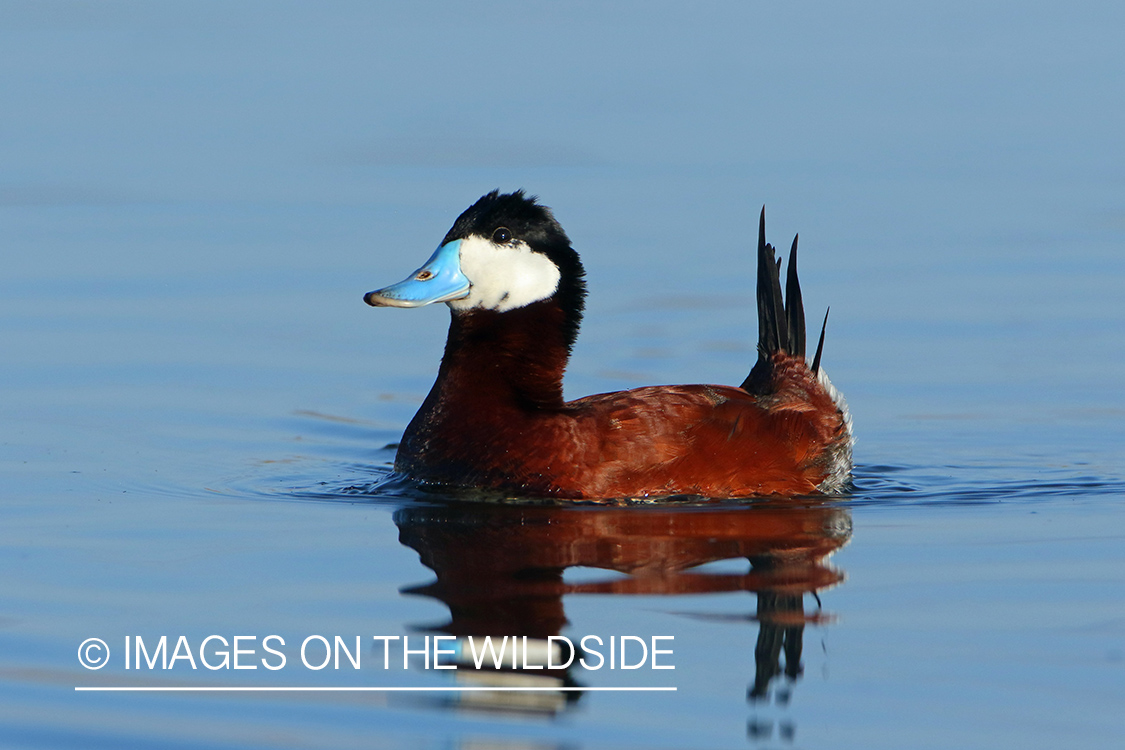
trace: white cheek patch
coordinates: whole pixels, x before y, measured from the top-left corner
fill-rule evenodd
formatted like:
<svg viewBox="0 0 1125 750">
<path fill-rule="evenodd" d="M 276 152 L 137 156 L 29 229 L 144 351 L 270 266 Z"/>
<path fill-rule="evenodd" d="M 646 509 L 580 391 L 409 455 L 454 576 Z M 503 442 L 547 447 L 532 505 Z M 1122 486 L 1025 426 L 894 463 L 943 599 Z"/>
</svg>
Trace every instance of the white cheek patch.
<svg viewBox="0 0 1125 750">
<path fill-rule="evenodd" d="M 499 246 L 487 239 L 473 235 L 463 239 L 460 248 L 460 270 L 471 283 L 468 297 L 447 302 L 453 310 L 465 310 L 479 308 L 502 312 L 518 308 L 550 297 L 558 290 L 560 275 L 558 267 L 546 256 L 532 251 L 528 245 L 519 241 Z"/>
</svg>

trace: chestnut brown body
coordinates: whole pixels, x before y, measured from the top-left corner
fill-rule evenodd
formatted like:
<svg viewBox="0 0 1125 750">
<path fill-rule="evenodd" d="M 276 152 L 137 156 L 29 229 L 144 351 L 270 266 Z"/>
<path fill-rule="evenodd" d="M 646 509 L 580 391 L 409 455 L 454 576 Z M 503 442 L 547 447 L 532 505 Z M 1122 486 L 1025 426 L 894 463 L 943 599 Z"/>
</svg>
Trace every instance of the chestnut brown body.
<svg viewBox="0 0 1125 750">
<path fill-rule="evenodd" d="M 816 493 L 832 475 L 850 438 L 843 413 L 803 358 L 779 352 L 760 363 L 750 381 L 762 381 L 761 393 L 751 393 L 740 387 L 716 385 L 655 386 L 591 396 L 564 403 L 561 383 L 568 350 L 558 333 L 562 311 L 550 300 L 505 313 L 477 311 L 454 316 L 437 382 L 404 435 L 394 468 L 426 482 L 485 488 L 514 493 L 572 498 L 618 498 L 685 494 L 715 497 Z"/>
</svg>

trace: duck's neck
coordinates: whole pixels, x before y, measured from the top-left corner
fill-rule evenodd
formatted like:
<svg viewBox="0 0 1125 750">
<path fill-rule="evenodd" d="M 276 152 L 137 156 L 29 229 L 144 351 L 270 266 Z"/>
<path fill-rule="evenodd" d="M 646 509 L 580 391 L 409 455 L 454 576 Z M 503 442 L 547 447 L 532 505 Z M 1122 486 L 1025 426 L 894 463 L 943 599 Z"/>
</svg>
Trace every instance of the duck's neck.
<svg viewBox="0 0 1125 750">
<path fill-rule="evenodd" d="M 437 380 L 421 411 L 438 409 L 457 417 L 466 410 L 480 417 L 485 409 L 503 413 L 512 410 L 554 409 L 563 405 L 562 378 L 570 354 L 565 332 L 565 313 L 555 300 L 550 299 L 505 312 L 477 309 L 453 314 L 444 353 Z"/>
<path fill-rule="evenodd" d="M 396 469 L 420 479 L 442 483 L 489 486 L 493 483 L 490 471 L 505 477 L 511 470 L 511 441 L 531 439 L 563 408 L 562 377 L 570 352 L 565 313 L 553 298 L 503 313 L 478 309 L 454 313 L 437 380 L 404 434 L 395 461 Z"/>
</svg>

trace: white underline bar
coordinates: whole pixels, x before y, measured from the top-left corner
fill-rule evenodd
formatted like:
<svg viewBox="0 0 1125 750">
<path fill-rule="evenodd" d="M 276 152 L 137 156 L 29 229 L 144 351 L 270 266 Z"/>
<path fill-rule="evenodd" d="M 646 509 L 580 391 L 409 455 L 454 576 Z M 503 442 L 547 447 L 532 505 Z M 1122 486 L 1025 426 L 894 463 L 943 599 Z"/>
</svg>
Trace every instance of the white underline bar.
<svg viewBox="0 0 1125 750">
<path fill-rule="evenodd" d="M 677 687 L 571 687 L 567 686 L 551 687 L 474 686 L 458 687 L 347 687 L 329 686 L 325 687 L 283 686 L 266 687 L 180 686 L 176 687 L 116 686 L 76 686 L 74 691 L 91 692 L 600 692 L 672 692 L 677 691 Z"/>
</svg>

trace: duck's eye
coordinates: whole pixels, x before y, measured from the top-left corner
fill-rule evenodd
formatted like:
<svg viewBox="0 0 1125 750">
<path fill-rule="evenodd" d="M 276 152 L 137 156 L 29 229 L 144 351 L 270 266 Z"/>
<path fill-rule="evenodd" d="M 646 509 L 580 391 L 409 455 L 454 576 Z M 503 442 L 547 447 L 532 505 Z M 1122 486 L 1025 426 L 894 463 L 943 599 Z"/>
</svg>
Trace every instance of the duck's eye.
<svg viewBox="0 0 1125 750">
<path fill-rule="evenodd" d="M 415 279 L 419 281 L 426 281 L 433 278 L 434 274 L 428 270 L 422 270 L 415 275 Z"/>
<path fill-rule="evenodd" d="M 510 230 L 505 227 L 499 227 L 494 232 L 492 238 L 492 242 L 498 244 L 504 244 L 509 242 L 512 240 L 513 236 Z"/>
</svg>

